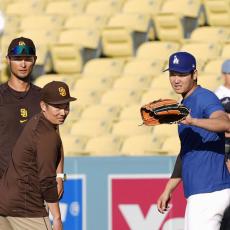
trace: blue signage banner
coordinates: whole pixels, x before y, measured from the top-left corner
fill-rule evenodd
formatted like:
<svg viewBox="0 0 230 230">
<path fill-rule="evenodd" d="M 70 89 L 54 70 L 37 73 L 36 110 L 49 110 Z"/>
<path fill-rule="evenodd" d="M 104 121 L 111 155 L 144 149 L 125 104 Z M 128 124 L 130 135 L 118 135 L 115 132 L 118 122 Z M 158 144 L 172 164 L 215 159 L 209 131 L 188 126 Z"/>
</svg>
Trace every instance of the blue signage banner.
<svg viewBox="0 0 230 230">
<path fill-rule="evenodd" d="M 61 213 L 64 229 L 79 230 L 86 230 L 86 198 L 85 200 L 86 192 L 86 188 L 85 177 L 84 175 L 80 175 L 68 174 L 67 179 L 64 183 L 64 194 L 62 198 L 59 203 L 60 205 Z"/>
</svg>

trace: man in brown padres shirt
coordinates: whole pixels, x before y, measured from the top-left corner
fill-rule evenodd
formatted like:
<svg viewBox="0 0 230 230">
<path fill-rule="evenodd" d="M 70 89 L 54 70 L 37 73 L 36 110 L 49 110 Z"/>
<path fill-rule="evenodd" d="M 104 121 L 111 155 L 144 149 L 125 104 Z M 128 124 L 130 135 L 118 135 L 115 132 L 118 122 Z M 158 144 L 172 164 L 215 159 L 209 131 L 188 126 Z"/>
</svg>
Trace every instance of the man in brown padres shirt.
<svg viewBox="0 0 230 230">
<path fill-rule="evenodd" d="M 31 83 L 31 74 L 37 58 L 36 53 L 36 47 L 31 39 L 23 37 L 19 37 L 12 40 L 9 45 L 7 55 L 6 57 L 10 73 L 10 79 L 5 83 L 0 85 L 0 156 L 0 178 L 1 178 L 8 165 L 13 147 L 28 120 L 40 111 L 40 107 L 41 89 Z M 63 192 L 63 183 L 61 178 L 57 178 L 59 196 L 61 196 Z M 64 157 L 62 153 L 62 157 L 57 170 L 60 176 L 63 176 L 63 162 Z"/>
<path fill-rule="evenodd" d="M 68 87 L 64 82 L 53 81 L 44 86 L 42 90 L 42 95 L 40 104 L 41 112 L 30 119 L 27 123 L 16 143 L 12 153 L 9 165 L 0 182 L 0 214 L 2 217 L 0 220 L 0 230 L 44 230 L 51 229 L 47 211 L 44 204 L 46 202 L 53 217 L 53 224 L 54 230 L 62 230 L 62 225 L 59 207 L 56 180 L 56 170 L 60 160 L 62 143 L 59 135 L 57 131 L 59 125 L 63 124 L 69 112 L 69 102 L 77 99 L 72 97 L 71 98 Z"/>
</svg>

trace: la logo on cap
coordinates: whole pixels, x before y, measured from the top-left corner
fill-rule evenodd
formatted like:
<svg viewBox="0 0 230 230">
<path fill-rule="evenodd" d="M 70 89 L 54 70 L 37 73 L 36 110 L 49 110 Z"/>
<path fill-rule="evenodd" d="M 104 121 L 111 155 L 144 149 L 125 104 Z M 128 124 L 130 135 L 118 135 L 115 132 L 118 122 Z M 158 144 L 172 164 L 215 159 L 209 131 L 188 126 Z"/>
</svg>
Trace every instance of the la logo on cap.
<svg viewBox="0 0 230 230">
<path fill-rule="evenodd" d="M 59 94 L 64 97 L 65 95 L 66 97 L 66 91 L 63 87 L 59 87 L 58 90 L 59 90 Z"/>
<path fill-rule="evenodd" d="M 176 55 L 174 55 L 173 64 L 179 64 L 179 60 Z"/>
<path fill-rule="evenodd" d="M 19 41 L 19 46 L 25 46 L 25 42 L 23 41 Z"/>
</svg>

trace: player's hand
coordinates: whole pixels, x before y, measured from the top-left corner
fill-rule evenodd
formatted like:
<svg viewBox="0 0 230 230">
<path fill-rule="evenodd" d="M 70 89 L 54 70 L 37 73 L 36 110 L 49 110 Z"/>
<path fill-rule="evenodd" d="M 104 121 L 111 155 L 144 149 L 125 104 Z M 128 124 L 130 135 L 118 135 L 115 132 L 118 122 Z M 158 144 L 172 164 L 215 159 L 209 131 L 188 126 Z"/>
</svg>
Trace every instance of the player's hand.
<svg viewBox="0 0 230 230">
<path fill-rule="evenodd" d="M 180 123 L 187 125 L 192 125 L 193 121 L 193 119 L 189 113 L 185 118 L 186 119 L 183 119 Z"/>
<path fill-rule="evenodd" d="M 158 197 L 157 203 L 157 207 L 159 212 L 163 214 L 164 214 L 164 212 L 168 210 L 169 207 L 168 204 L 171 198 L 171 194 L 167 193 L 168 192 L 163 192 L 159 198 Z"/>
<path fill-rule="evenodd" d="M 62 222 L 60 217 L 58 218 L 54 218 L 53 221 L 53 230 L 63 230 Z"/>
<path fill-rule="evenodd" d="M 57 189 L 58 193 L 58 197 L 60 200 L 64 192 L 64 183 L 62 179 L 63 178 L 56 178 L 57 182 Z"/>
</svg>

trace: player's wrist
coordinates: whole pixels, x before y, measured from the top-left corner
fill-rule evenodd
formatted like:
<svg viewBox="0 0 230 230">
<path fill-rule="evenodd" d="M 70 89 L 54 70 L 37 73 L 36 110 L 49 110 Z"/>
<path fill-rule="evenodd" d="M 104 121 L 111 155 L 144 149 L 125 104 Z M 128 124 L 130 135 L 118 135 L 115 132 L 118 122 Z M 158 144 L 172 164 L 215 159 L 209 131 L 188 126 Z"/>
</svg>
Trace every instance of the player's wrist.
<svg viewBox="0 0 230 230">
<path fill-rule="evenodd" d="M 56 178 L 57 179 L 61 179 L 63 181 L 67 180 L 66 179 L 66 174 L 64 173 L 57 173 Z"/>
</svg>

